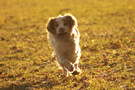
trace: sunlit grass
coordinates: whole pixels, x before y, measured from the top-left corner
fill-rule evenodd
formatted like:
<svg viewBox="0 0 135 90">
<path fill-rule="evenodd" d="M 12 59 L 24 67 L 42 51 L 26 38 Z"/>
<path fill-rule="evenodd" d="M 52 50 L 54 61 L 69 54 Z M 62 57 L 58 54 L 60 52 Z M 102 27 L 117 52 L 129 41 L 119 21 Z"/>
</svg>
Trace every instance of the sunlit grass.
<svg viewBox="0 0 135 90">
<path fill-rule="evenodd" d="M 18 90 L 31 89 L 60 89 L 93 89 L 131 89 L 135 88 L 135 66 L 135 13 L 134 0 L 116 0 L 118 1 L 110 0 L 65 0 L 55 0 L 57 1 L 49 0 L 1 0 L 0 3 L 0 87 L 1 89 L 5 88 Z M 80 46 L 82 50 L 82 56 L 80 60 L 80 67 L 82 71 L 82 74 L 78 76 L 64 77 L 60 77 L 61 71 L 57 65 L 57 60 L 51 56 L 53 50 L 49 43 L 47 39 L 46 29 L 46 25 L 48 18 L 57 16 L 60 14 L 64 14 L 66 13 L 71 13 L 77 18 L 78 22 L 78 27 L 81 35 L 80 40 Z"/>
</svg>

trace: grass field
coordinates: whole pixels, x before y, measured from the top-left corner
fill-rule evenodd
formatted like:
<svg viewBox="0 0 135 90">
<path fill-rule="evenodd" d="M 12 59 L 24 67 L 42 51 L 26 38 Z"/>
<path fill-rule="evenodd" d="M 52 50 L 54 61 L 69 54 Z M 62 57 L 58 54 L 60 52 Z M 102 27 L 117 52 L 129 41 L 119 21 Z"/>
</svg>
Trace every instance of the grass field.
<svg viewBox="0 0 135 90">
<path fill-rule="evenodd" d="M 89 89 L 93 90 L 98 89 L 105 90 L 103 89 L 114 90 L 120 90 L 125 89 L 131 90 L 135 89 L 135 0 L 71 0 L 21 0 L 0 0 L 0 90 L 26 90 L 40 90 L 54 89 L 69 90 L 80 90 Z M 60 14 L 64 14 L 67 13 L 71 13 L 77 18 L 78 22 L 78 28 L 81 35 L 80 40 L 80 44 L 82 55 L 79 66 L 82 70 L 82 74 L 78 76 L 60 77 L 62 71 L 58 68 L 57 64 L 57 60 L 51 57 L 53 50 L 48 41 L 46 31 L 46 25 L 48 18 L 57 16 Z"/>
</svg>

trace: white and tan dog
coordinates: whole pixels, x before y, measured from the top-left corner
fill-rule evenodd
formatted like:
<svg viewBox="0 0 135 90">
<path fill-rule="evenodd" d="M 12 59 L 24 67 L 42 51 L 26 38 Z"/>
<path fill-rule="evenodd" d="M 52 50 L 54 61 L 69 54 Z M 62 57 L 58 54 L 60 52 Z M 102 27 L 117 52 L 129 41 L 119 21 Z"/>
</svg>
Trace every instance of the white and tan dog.
<svg viewBox="0 0 135 90">
<path fill-rule="evenodd" d="M 70 14 L 65 14 L 67 15 L 61 16 L 61 15 L 57 17 L 50 18 L 47 24 L 47 31 L 49 40 L 55 51 L 56 57 L 57 55 L 58 62 L 63 69 L 63 75 L 68 76 L 70 72 L 71 73 L 74 75 L 79 74 L 80 72 L 80 70 L 78 66 L 79 61 L 81 54 L 81 50 L 79 46 L 79 40 L 80 34 L 77 28 L 77 21 L 75 17 Z"/>
</svg>

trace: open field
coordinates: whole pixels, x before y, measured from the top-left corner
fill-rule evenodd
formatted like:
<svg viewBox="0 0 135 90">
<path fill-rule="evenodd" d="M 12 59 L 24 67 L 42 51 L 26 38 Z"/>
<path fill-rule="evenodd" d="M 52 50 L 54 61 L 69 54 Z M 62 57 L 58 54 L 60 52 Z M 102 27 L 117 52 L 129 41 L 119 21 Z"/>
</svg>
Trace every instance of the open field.
<svg viewBox="0 0 135 90">
<path fill-rule="evenodd" d="M 64 89 L 80 90 L 89 89 L 93 90 L 98 89 L 118 90 L 125 89 L 135 89 L 135 0 L 71 0 L 21 0 L 0 0 L 0 90 L 26 90 L 24 89 L 32 90 L 30 89 L 37 90 L 58 89 L 66 90 Z M 58 68 L 57 64 L 57 60 L 51 56 L 53 50 L 48 41 L 46 31 L 46 25 L 48 18 L 57 16 L 60 14 L 64 14 L 66 13 L 71 13 L 77 18 L 78 22 L 78 27 L 81 35 L 80 40 L 80 46 L 82 50 L 82 56 L 80 60 L 80 67 L 82 71 L 82 74 L 78 76 L 64 77 L 60 77 L 62 71 Z"/>
</svg>

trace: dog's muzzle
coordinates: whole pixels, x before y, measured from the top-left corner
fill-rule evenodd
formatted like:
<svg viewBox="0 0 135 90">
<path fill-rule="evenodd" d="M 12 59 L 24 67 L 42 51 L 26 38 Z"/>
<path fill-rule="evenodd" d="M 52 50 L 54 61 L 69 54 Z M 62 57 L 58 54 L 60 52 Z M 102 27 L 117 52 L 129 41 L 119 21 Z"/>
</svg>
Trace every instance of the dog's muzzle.
<svg viewBox="0 0 135 90">
<path fill-rule="evenodd" d="M 67 33 L 68 32 L 61 32 L 63 33 L 59 33 L 57 36 L 62 39 L 66 37 Z"/>
</svg>

